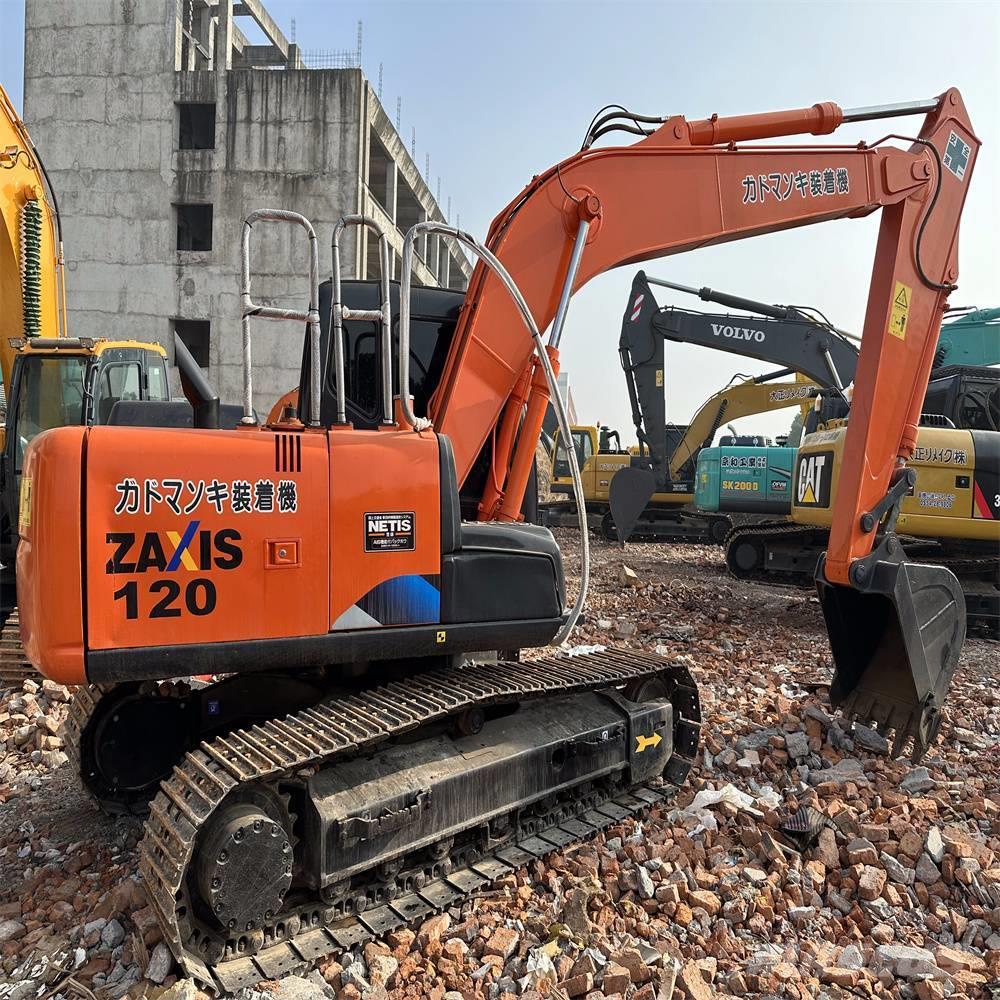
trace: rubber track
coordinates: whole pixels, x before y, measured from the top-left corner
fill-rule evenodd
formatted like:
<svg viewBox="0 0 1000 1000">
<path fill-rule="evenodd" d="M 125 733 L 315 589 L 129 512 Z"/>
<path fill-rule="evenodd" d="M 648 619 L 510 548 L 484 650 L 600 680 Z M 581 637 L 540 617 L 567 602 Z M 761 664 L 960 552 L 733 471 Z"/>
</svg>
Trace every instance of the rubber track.
<svg viewBox="0 0 1000 1000">
<path fill-rule="evenodd" d="M 535 858 L 597 831 L 662 799 L 663 793 L 642 786 L 585 814 L 530 837 L 368 912 L 331 922 L 324 904 L 317 902 L 276 917 L 265 931 L 264 946 L 253 955 L 226 956 L 212 968 L 188 947 L 191 926 L 187 921 L 187 879 L 199 832 L 230 792 L 245 783 L 282 780 L 305 768 L 324 767 L 467 708 L 614 687 L 659 674 L 674 674 L 675 747 L 664 777 L 679 786 L 694 763 L 700 728 L 697 690 L 686 668 L 653 655 L 627 650 L 610 650 L 573 657 L 550 657 L 522 663 L 468 664 L 415 676 L 208 741 L 187 755 L 155 795 L 140 848 L 140 870 L 166 941 L 186 974 L 215 989 L 230 990 L 278 976 L 331 952 L 342 951 L 449 906 L 475 890 Z"/>
</svg>

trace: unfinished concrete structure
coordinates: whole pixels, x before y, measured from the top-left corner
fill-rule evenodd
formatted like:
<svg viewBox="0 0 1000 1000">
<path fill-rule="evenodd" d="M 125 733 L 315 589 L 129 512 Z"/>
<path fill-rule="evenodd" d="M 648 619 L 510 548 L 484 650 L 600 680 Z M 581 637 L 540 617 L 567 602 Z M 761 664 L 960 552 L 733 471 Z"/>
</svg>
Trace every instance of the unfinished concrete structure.
<svg viewBox="0 0 1000 1000">
<path fill-rule="evenodd" d="M 316 225 L 321 251 L 321 275 L 330 273 L 329 245 L 334 223 L 345 212 L 374 215 L 390 233 L 396 278 L 404 231 L 415 222 L 444 216 L 360 68 L 309 69 L 258 0 L 26 0 L 25 119 L 43 156 L 59 200 L 65 234 L 70 332 L 78 336 L 134 337 L 161 342 L 172 352 L 174 334 L 182 336 L 228 402 L 240 399 L 239 249 L 242 218 L 256 207 L 278 207 L 300 212 Z M 307 293 L 307 254 L 303 233 L 269 226 L 254 236 L 255 299 L 303 307 Z M 303 332 L 285 323 L 255 327 L 255 406 L 264 414 L 280 394 L 297 383 Z M 433 237 L 421 241 L 414 278 L 421 283 L 464 289 L 472 268 L 455 247 Z M 376 277 L 377 243 L 349 229 L 342 254 L 344 276 Z M 266 38 L 266 44 L 252 44 L 247 35 Z"/>
</svg>

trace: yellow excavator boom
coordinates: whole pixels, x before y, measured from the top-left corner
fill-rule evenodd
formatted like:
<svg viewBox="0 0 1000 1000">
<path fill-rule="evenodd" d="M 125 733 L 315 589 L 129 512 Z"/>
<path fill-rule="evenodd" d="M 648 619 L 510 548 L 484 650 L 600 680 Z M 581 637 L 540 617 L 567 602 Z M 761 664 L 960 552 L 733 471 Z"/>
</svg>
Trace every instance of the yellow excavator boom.
<svg viewBox="0 0 1000 1000">
<path fill-rule="evenodd" d="M 58 234 L 57 211 L 47 189 L 41 162 L 22 121 L 4 89 L 0 85 L 0 303 L 0 371 L 5 391 L 10 384 L 15 349 L 11 347 L 10 340 L 32 337 L 55 338 L 65 333 L 65 309 L 61 245 Z"/>
<path fill-rule="evenodd" d="M 679 480 L 685 464 L 696 460 L 700 449 L 710 442 L 719 426 L 745 416 L 759 414 L 809 402 L 820 386 L 798 374 L 795 382 L 767 382 L 751 379 L 733 383 L 708 399 L 695 414 L 684 435 L 670 456 L 669 465 L 671 480 Z"/>
</svg>

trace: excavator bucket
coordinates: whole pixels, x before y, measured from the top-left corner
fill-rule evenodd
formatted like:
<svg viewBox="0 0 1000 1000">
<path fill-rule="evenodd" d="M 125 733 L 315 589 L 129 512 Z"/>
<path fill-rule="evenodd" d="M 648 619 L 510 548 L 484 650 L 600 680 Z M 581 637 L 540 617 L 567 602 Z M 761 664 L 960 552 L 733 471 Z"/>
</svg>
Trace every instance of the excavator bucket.
<svg viewBox="0 0 1000 1000">
<path fill-rule="evenodd" d="M 630 466 L 621 469 L 612 477 L 609 488 L 609 505 L 619 541 L 622 545 L 631 535 L 639 518 L 648 505 L 655 491 L 656 485 L 654 474 L 651 470 L 637 466 Z"/>
<path fill-rule="evenodd" d="M 829 634 L 835 667 L 829 698 L 848 717 L 876 726 L 885 735 L 894 730 L 893 757 L 901 756 L 909 737 L 913 738 L 912 759 L 919 760 L 936 736 L 941 722 L 940 711 L 955 672 L 967 630 L 963 592 L 954 574 L 944 567 L 907 562 L 895 538 L 855 565 L 855 587 L 829 583 L 824 574 L 825 556 L 819 560 L 816 576 L 817 588 Z"/>
</svg>

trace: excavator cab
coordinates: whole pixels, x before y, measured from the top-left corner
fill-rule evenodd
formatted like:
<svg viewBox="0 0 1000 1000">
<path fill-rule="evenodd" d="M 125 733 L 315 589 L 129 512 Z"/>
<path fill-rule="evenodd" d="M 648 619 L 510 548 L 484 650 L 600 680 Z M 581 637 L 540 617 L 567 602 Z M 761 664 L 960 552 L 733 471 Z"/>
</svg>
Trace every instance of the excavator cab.
<svg viewBox="0 0 1000 1000">
<path fill-rule="evenodd" d="M 32 338 L 12 343 L 14 354 L 10 387 L 5 387 L 7 408 L 0 453 L 0 604 L 5 611 L 14 606 L 14 558 L 22 471 L 27 447 L 40 433 L 56 427 L 107 424 L 117 403 L 134 400 L 169 401 L 165 350 L 158 344 L 133 341 L 114 341 L 71 338 Z"/>
<path fill-rule="evenodd" d="M 557 428 L 552 451 L 552 465 L 553 487 L 562 487 L 556 492 L 567 492 L 570 484 L 570 466 L 565 444 Z M 571 429 L 573 446 L 577 454 L 578 465 L 582 471 L 586 464 L 599 449 L 599 445 L 595 447 L 598 431 L 594 426 L 573 426 Z"/>
</svg>

